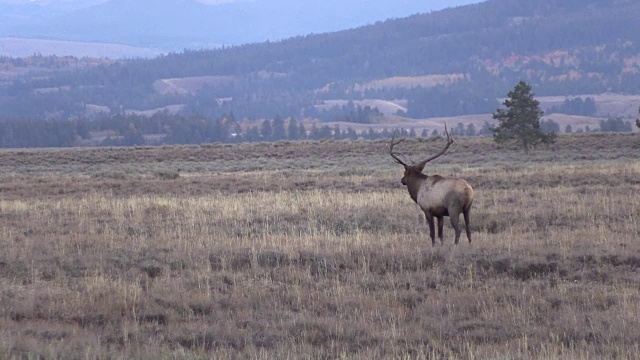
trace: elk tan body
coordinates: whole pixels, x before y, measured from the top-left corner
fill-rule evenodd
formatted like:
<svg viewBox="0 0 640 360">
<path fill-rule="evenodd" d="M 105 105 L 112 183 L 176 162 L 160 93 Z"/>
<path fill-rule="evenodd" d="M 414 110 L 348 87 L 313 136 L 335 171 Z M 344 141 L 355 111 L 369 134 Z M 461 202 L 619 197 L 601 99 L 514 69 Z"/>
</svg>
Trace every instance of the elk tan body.
<svg viewBox="0 0 640 360">
<path fill-rule="evenodd" d="M 394 142 L 395 136 L 391 142 L 389 152 L 396 162 L 404 166 L 405 170 L 401 183 L 406 185 L 411 198 L 417 203 L 424 213 L 429 226 L 431 242 L 435 245 L 435 225 L 434 218 L 438 219 L 438 237 L 443 244 L 443 218 L 448 215 L 455 232 L 455 244 L 458 244 L 461 233 L 459 221 L 460 214 L 464 215 L 466 234 L 469 242 L 472 242 L 470 227 L 470 212 L 474 196 L 473 188 L 465 180 L 445 177 L 437 175 L 427 175 L 422 172 L 428 162 L 444 154 L 453 141 L 445 127 L 445 132 L 447 136 L 447 145 L 440 153 L 415 165 L 408 165 L 393 153 L 393 147 L 403 141 Z"/>
<path fill-rule="evenodd" d="M 443 217 L 448 216 L 455 231 L 455 244 L 459 242 L 461 231 L 459 223 L 459 217 L 462 213 L 464 217 L 467 237 L 471 243 L 471 234 L 469 225 L 470 217 L 470 211 L 473 200 L 473 189 L 466 181 L 459 179 L 445 178 L 438 175 L 428 176 L 424 178 L 415 178 L 408 181 L 417 183 L 411 187 L 414 188 L 415 194 L 412 194 L 412 189 L 408 188 L 411 196 L 423 211 L 430 228 L 430 236 L 433 242 L 435 242 L 435 229 L 434 218 L 438 219 L 438 236 L 441 242 L 443 242 Z"/>
</svg>

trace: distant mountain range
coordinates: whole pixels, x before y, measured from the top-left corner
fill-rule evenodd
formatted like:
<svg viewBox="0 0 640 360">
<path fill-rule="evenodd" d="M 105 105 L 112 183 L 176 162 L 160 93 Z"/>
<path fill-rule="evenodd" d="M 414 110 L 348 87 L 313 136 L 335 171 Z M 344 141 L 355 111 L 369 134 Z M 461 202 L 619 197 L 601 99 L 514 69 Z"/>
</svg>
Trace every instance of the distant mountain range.
<svg viewBox="0 0 640 360">
<path fill-rule="evenodd" d="M 418 119 L 491 113 L 519 80 L 530 82 L 537 96 L 553 97 L 555 109 L 567 109 L 582 102 L 563 104 L 565 97 L 592 97 L 599 94 L 639 95 L 640 88 L 640 2 L 632 0 L 490 0 L 481 3 L 381 22 L 350 30 L 296 37 L 276 42 L 257 43 L 207 50 L 190 50 L 145 60 L 91 62 L 87 60 L 35 57 L 25 60 L 0 59 L 0 118 L 38 118 L 63 119 L 102 116 L 159 109 L 171 109 L 186 115 L 200 115 L 213 118 L 232 113 L 238 119 L 272 117 L 276 115 L 315 118 L 327 121 L 354 117 L 344 112 L 356 112 L 352 104 L 345 108 L 333 109 L 353 101 L 363 104 L 387 104 L 393 112 L 384 115 L 406 119 Z M 114 5 L 130 3 L 132 18 L 153 14 L 149 0 L 137 0 L 136 4 L 147 4 L 148 14 L 131 0 L 118 0 L 75 12 L 93 11 L 99 8 L 103 14 Z M 597 103 L 594 115 L 637 114 L 637 96 L 621 110 Z M 192 1 L 165 0 L 156 6 L 158 12 L 165 13 L 167 7 L 182 5 L 186 13 L 207 8 Z M 235 29 L 264 26 L 245 22 L 217 26 Z M 179 23 L 180 11 L 176 13 L 168 28 Z M 584 109 L 572 109 L 574 115 L 585 115 Z M 159 35 L 165 30 L 159 25 L 155 29 Z M 136 30 L 133 34 L 151 33 Z M 81 18 L 90 19 L 89 12 Z M 122 30 L 123 39 L 129 33 Z"/>
<path fill-rule="evenodd" d="M 49 39 L 87 42 L 112 43 L 174 51 L 217 47 L 223 45 L 235 45 L 266 41 L 273 41 L 295 36 L 343 30 L 392 18 L 475 2 L 480 0 L 438 0 L 426 2 L 422 0 L 278 0 L 210 1 L 206 3 L 194 0 L 92 0 L 33 2 L 16 1 L 8 3 L 0 1 L 0 37 Z"/>
</svg>

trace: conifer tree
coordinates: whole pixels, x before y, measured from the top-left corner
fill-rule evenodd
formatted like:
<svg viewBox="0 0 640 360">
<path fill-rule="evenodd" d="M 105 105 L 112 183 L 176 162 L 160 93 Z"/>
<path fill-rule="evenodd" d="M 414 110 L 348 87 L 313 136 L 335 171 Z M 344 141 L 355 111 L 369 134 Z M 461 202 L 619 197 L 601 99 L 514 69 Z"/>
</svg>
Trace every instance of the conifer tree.
<svg viewBox="0 0 640 360">
<path fill-rule="evenodd" d="M 289 121 L 287 129 L 288 131 L 288 139 L 291 140 L 297 140 L 299 139 L 298 132 L 299 134 L 299 129 L 298 124 L 295 118 L 291 117 Z"/>
<path fill-rule="evenodd" d="M 272 126 L 273 127 L 272 132 L 272 138 L 274 141 L 283 140 L 287 138 L 287 136 L 285 128 L 285 124 L 283 118 L 279 115 L 278 115 L 274 118 Z"/>
<path fill-rule="evenodd" d="M 272 121 L 268 119 L 266 119 L 262 122 L 260 130 L 260 135 L 263 141 L 271 141 L 273 136 L 273 132 Z"/>
<path fill-rule="evenodd" d="M 307 132 L 305 127 L 303 121 L 300 121 L 299 125 L 298 134 L 298 138 L 301 140 L 303 140 L 307 138 Z"/>
<path fill-rule="evenodd" d="M 544 113 L 540 108 L 540 103 L 534 97 L 531 86 L 524 81 L 520 81 L 508 94 L 508 98 L 503 102 L 504 108 L 498 109 L 493 115 L 493 119 L 498 120 L 498 126 L 492 129 L 494 141 L 500 144 L 502 143 L 515 142 L 519 143 L 526 152 L 540 143 L 549 144 L 555 142 L 556 138 L 556 133 L 543 133 L 540 128 L 540 120 Z"/>
</svg>

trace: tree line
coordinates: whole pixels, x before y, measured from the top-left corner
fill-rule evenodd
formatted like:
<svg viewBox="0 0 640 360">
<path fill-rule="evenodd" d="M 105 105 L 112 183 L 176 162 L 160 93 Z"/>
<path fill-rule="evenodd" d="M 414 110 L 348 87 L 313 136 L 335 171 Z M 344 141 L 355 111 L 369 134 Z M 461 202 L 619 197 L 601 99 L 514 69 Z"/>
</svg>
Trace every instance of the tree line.
<svg viewBox="0 0 640 360">
<path fill-rule="evenodd" d="M 44 121 L 24 120 L 16 120 L 0 121 L 0 148 L 59 147 L 88 146 L 124 146 L 223 143 L 311 140 L 335 140 L 378 139 L 391 136 L 389 130 L 376 131 L 371 128 L 367 131 L 357 132 L 350 126 L 342 128 L 338 124 L 331 126 L 314 123 L 308 124 L 295 118 L 285 119 L 279 116 L 244 126 L 234 119 L 233 114 L 214 119 L 202 117 L 191 117 L 175 116 L 164 113 L 148 117 L 133 115 L 121 115 L 99 120 L 48 120 Z M 417 136 L 415 129 L 399 129 L 399 133 L 409 136 Z M 429 136 L 429 131 L 423 130 L 420 135 Z M 431 135 L 438 136 L 438 131 L 434 130 Z"/>
<path fill-rule="evenodd" d="M 316 122 L 309 123 L 295 118 L 285 118 L 281 116 L 249 123 L 237 121 L 232 113 L 215 119 L 198 116 L 189 117 L 159 113 L 150 117 L 135 115 L 120 115 L 97 120 L 27 120 L 23 119 L 0 121 L 0 148 L 99 146 L 171 145 L 178 144 L 227 143 L 271 141 L 322 140 L 372 140 L 390 138 L 394 131 L 386 128 L 376 131 L 372 126 L 362 131 L 357 131 L 351 126 L 330 125 Z M 469 136 L 492 136 L 494 127 L 486 121 L 482 124 L 459 123 L 451 128 L 451 134 L 458 137 Z M 586 129 L 586 131 L 621 132 L 633 131 L 631 122 L 620 118 L 611 118 L 601 121 L 599 129 Z M 431 129 L 407 127 L 397 129 L 399 136 L 415 137 L 443 136 L 439 129 Z M 543 133 L 561 133 L 559 124 L 549 119 L 541 119 L 537 128 Z M 563 130 L 568 133 L 584 131 L 582 129 L 575 131 L 569 126 Z"/>
</svg>

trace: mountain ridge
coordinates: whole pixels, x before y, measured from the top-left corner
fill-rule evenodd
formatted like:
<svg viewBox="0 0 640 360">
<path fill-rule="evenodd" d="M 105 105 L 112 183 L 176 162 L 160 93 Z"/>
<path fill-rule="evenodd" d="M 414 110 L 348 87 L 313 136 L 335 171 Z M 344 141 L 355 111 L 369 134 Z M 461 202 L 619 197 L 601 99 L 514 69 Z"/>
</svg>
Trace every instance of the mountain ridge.
<svg viewBox="0 0 640 360">
<path fill-rule="evenodd" d="M 208 5 L 195 0 L 176 0 L 150 1 L 113 0 L 77 9 L 61 14 L 47 16 L 43 20 L 15 25 L 0 25 L 0 36 L 44 37 L 71 41 L 120 43 L 140 47 L 158 47 L 173 51 L 189 48 L 202 48 L 279 40 L 294 36 L 337 31 L 420 12 L 425 12 L 451 5 L 466 4 L 474 0 L 445 0 L 433 1 L 426 5 L 418 0 L 398 0 L 393 3 L 377 0 L 333 0 L 300 2 L 292 0 L 262 0 Z"/>
<path fill-rule="evenodd" d="M 181 104 L 183 113 L 213 117 L 232 112 L 239 118 L 263 118 L 275 115 L 320 118 L 335 116 L 317 109 L 324 101 L 377 99 L 383 101 L 402 100 L 406 111 L 399 115 L 409 118 L 443 117 L 493 112 L 511 87 L 520 80 L 530 82 L 539 96 L 576 96 L 607 93 L 640 94 L 640 3 L 622 0 L 607 1 L 599 0 L 540 0 L 534 4 L 528 0 L 491 0 L 483 3 L 381 22 L 351 30 L 295 37 L 275 42 L 256 43 L 210 50 L 192 50 L 164 55 L 154 59 L 117 62 L 77 71 L 62 72 L 47 76 L 26 77 L 0 88 L 0 106 L 7 116 L 24 111 L 37 116 L 55 114 L 59 119 L 83 115 L 83 108 L 78 104 L 91 104 L 107 108 L 113 113 L 123 110 L 146 110 Z M 178 93 L 168 91 L 158 92 L 154 85 L 165 79 L 179 79 L 186 90 Z M 41 94 L 35 90 L 60 88 L 66 91 Z M 30 101 L 31 107 L 18 106 Z M 57 111 L 50 110 L 55 103 Z"/>
</svg>

